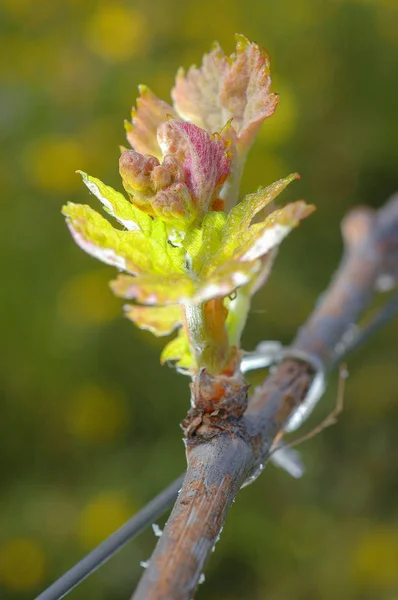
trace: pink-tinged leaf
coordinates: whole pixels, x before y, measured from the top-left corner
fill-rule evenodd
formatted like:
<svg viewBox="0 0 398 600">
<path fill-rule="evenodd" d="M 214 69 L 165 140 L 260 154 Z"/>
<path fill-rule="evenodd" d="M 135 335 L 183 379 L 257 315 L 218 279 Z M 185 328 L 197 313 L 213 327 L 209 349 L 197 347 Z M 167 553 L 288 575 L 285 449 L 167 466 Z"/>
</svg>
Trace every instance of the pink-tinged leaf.
<svg viewBox="0 0 398 600">
<path fill-rule="evenodd" d="M 174 110 L 169 104 L 158 98 L 150 89 L 145 86 L 139 86 L 140 96 L 137 100 L 137 109 L 132 109 L 132 121 L 125 123 L 127 138 L 132 147 L 138 152 L 142 154 L 149 154 L 160 159 L 162 155 L 157 140 L 157 129 L 160 123 L 166 120 L 168 115 L 177 116 Z"/>
<path fill-rule="evenodd" d="M 124 275 L 119 275 L 117 279 L 111 282 L 111 290 L 118 296 L 128 299 L 133 299 L 142 304 L 163 306 L 177 304 L 183 304 L 192 300 L 196 287 L 194 282 L 186 275 L 179 274 L 159 275 L 144 274 L 137 277 L 132 277 Z"/>
<path fill-rule="evenodd" d="M 243 35 L 237 35 L 236 52 L 227 58 L 217 43 L 209 54 L 204 56 L 201 68 L 191 67 L 186 75 L 180 70 L 172 94 L 176 110 L 184 118 L 189 120 L 210 132 L 220 131 L 228 120 L 233 119 L 233 125 L 238 137 L 238 145 L 244 154 L 252 143 L 261 123 L 274 112 L 278 101 L 278 96 L 270 91 L 271 81 L 269 60 L 267 54 L 257 44 L 249 42 Z"/>
<path fill-rule="evenodd" d="M 172 92 L 172 96 L 175 108 L 182 117 L 211 133 L 221 130 L 231 116 L 226 107 L 222 107 L 220 103 L 220 95 L 225 78 L 230 68 L 227 58 L 219 45 L 215 43 L 210 53 L 204 55 L 202 65 L 199 69 L 192 65 L 185 76 L 184 70 L 180 69 L 177 75 L 176 84 Z"/>
<path fill-rule="evenodd" d="M 269 58 L 265 51 L 256 44 L 250 42 L 242 35 L 237 36 L 236 56 L 226 77 L 220 95 L 221 106 L 226 106 L 234 120 L 233 125 L 238 135 L 238 144 L 245 149 L 250 147 L 262 122 L 274 113 L 278 102 L 278 96 L 270 91 L 271 82 Z"/>
<path fill-rule="evenodd" d="M 185 175 L 185 180 L 191 196 L 201 215 L 212 207 L 212 203 L 216 200 L 218 191 L 230 172 L 230 162 L 225 142 L 219 134 L 211 136 L 204 130 L 192 124 L 174 120 L 170 120 L 161 124 L 158 129 L 158 140 L 164 155 L 173 157 L 182 164 Z"/>
<path fill-rule="evenodd" d="M 240 183 L 245 163 L 245 155 L 240 155 L 237 142 L 237 135 L 232 123 L 232 118 L 220 132 L 221 137 L 222 137 L 229 149 L 230 163 L 230 173 L 220 191 L 220 197 L 224 204 L 224 211 L 229 212 L 232 207 L 236 205 L 239 200 L 239 193 Z"/>
<path fill-rule="evenodd" d="M 182 322 L 182 316 L 181 307 L 177 305 L 168 306 L 164 307 L 152 306 L 125 305 L 124 310 L 126 317 L 132 321 L 140 328 L 151 332 L 158 337 L 162 336 L 166 336 L 170 334 L 177 328 L 181 326 Z"/>
</svg>

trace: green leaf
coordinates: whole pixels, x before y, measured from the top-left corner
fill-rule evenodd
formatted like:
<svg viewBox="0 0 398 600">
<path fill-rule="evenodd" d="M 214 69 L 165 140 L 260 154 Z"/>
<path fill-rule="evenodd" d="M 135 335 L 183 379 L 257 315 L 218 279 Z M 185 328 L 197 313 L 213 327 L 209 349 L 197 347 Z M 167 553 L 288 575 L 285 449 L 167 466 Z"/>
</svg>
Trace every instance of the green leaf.
<svg viewBox="0 0 398 600">
<path fill-rule="evenodd" d="M 242 232 L 240 245 L 234 250 L 233 257 L 241 260 L 248 261 L 255 260 L 267 254 L 274 248 L 278 247 L 283 240 L 299 222 L 313 212 L 314 207 L 306 204 L 303 200 L 288 204 L 282 208 L 274 211 L 261 223 L 252 225 L 246 232 Z"/>
<path fill-rule="evenodd" d="M 208 212 L 204 218 L 200 229 L 193 229 L 188 233 L 186 238 L 183 243 L 184 247 L 189 255 L 191 264 L 191 270 L 199 274 L 203 268 L 215 253 L 219 250 L 221 243 L 222 233 L 226 220 L 226 215 L 222 212 Z"/>
<path fill-rule="evenodd" d="M 162 221 L 155 219 L 151 219 L 151 228 L 148 236 L 151 246 L 151 251 L 156 259 L 156 263 L 157 267 L 156 272 L 161 273 L 165 273 L 184 272 L 185 258 L 185 254 L 183 248 L 175 247 L 168 243 L 168 229 L 167 224 Z"/>
<path fill-rule="evenodd" d="M 263 188 L 256 192 L 248 195 L 236 206 L 229 212 L 226 225 L 224 232 L 225 237 L 233 236 L 249 227 L 255 215 L 264 208 L 271 202 L 293 181 L 300 178 L 296 172 L 284 178 L 279 180 L 267 187 Z"/>
<path fill-rule="evenodd" d="M 151 227 L 151 220 L 150 216 L 142 211 L 125 198 L 123 194 L 106 185 L 96 178 L 92 177 L 81 171 L 77 171 L 82 177 L 83 181 L 88 188 L 100 201 L 104 206 L 105 210 L 129 230 L 140 230 L 147 234 Z"/>
<path fill-rule="evenodd" d="M 153 238 L 146 237 L 140 230 L 122 231 L 116 229 L 98 213 L 88 206 L 69 203 L 63 207 L 63 213 L 66 217 L 68 226 L 77 244 L 88 253 L 101 261 L 133 274 L 175 272 L 178 262 L 174 255 L 175 261 L 170 256 L 165 227 L 160 221 L 153 230 Z"/>
<path fill-rule="evenodd" d="M 181 329 L 178 334 L 177 337 L 170 341 L 164 348 L 161 354 L 161 364 L 170 361 L 176 361 L 176 368 L 189 369 L 195 367 L 195 360 L 190 351 L 188 340 L 184 329 Z"/>
<path fill-rule="evenodd" d="M 135 323 L 140 328 L 151 332 L 158 337 L 168 335 L 182 324 L 182 318 L 181 307 L 177 305 L 163 307 L 159 307 L 130 305 L 124 305 L 125 316 Z"/>
<path fill-rule="evenodd" d="M 117 279 L 111 282 L 111 288 L 116 295 L 127 299 L 134 299 L 141 304 L 165 306 L 175 304 L 198 304 L 214 298 L 227 296 L 237 288 L 246 284 L 252 280 L 261 267 L 261 261 L 239 262 L 235 260 L 231 260 L 221 265 L 203 280 L 190 278 L 188 275 L 178 274 L 161 275 L 157 274 L 143 274 L 136 277 L 125 275 L 119 275 Z"/>
<path fill-rule="evenodd" d="M 222 232 L 222 240 L 220 249 L 207 264 L 205 273 L 209 273 L 217 266 L 222 264 L 234 255 L 234 251 L 242 245 L 243 241 L 247 241 L 248 237 L 247 232 L 253 218 L 259 212 L 279 195 L 287 186 L 290 182 L 299 177 L 296 173 L 278 181 L 267 187 L 262 189 L 255 193 L 247 195 L 243 200 L 228 213 L 225 226 Z"/>
</svg>

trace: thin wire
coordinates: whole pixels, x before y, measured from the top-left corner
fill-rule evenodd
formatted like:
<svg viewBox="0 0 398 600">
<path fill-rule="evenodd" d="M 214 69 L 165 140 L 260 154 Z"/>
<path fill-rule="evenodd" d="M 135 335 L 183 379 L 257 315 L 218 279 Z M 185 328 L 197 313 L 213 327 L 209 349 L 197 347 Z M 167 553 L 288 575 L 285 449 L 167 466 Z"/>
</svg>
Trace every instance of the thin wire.
<svg viewBox="0 0 398 600">
<path fill-rule="evenodd" d="M 165 512 L 175 501 L 177 497 L 183 481 L 184 475 L 181 476 L 161 492 L 120 528 L 63 575 L 37 597 L 35 600 L 59 600 L 65 596 L 74 588 L 106 562 L 125 545 L 136 536 L 145 528 Z"/>
</svg>

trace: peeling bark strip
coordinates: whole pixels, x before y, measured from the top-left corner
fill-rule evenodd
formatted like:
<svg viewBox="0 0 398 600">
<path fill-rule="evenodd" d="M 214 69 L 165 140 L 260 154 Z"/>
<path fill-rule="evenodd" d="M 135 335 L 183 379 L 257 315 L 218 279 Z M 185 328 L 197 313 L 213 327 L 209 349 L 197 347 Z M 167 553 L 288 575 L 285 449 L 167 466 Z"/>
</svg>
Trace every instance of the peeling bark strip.
<svg viewBox="0 0 398 600">
<path fill-rule="evenodd" d="M 187 449 L 189 468 L 181 492 L 166 526 L 134 597 L 149 600 L 173 599 L 178 600 L 192 597 L 194 587 L 198 584 L 206 561 L 216 542 L 230 506 L 245 478 L 247 464 L 250 454 L 250 449 L 247 444 L 237 436 L 232 436 L 225 433 L 203 444 L 198 443 Z M 193 587 L 193 572 L 195 577 Z"/>
<path fill-rule="evenodd" d="M 303 400 L 314 376 L 314 368 L 304 360 L 286 358 L 254 393 L 245 412 L 241 416 L 238 406 L 244 407 L 247 391 L 243 384 L 236 392 L 236 399 L 228 398 L 221 409 L 210 412 L 200 405 L 189 412 L 185 424 L 188 469 L 181 492 L 153 555 L 133 597 L 134 600 L 188 600 L 192 598 L 207 560 L 222 528 L 226 515 L 242 484 L 249 478 L 257 475 L 268 458 L 273 442 L 283 435 L 284 424 Z M 344 352 L 344 337 L 371 301 L 379 278 L 386 275 L 396 279 L 398 274 L 398 196 L 376 212 L 366 209 L 357 209 L 351 212 L 343 223 L 345 254 L 331 285 L 322 297 L 313 314 L 299 332 L 291 348 L 296 352 L 309 353 L 323 364 L 327 372 Z M 235 408 L 228 412 L 228 406 Z"/>
</svg>

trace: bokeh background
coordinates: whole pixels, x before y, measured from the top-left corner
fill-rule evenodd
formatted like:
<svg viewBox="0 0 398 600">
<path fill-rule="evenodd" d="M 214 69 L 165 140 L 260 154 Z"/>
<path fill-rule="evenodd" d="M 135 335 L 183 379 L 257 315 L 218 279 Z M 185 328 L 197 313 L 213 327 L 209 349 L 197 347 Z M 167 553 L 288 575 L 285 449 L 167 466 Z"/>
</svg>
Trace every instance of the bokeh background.
<svg viewBox="0 0 398 600">
<path fill-rule="evenodd" d="M 79 168 L 121 189 L 117 169 L 119 145 L 124 143 L 123 121 L 135 101 L 138 83 L 144 82 L 167 100 L 177 67 L 199 62 L 215 38 L 230 52 L 234 47 L 233 33 L 241 32 L 265 46 L 271 57 L 274 87 L 282 96 L 276 113 L 263 127 L 248 162 L 242 189 L 245 193 L 297 169 L 303 178 L 285 193 L 285 199 L 305 198 L 319 208 L 284 245 L 269 283 L 256 297 L 243 342 L 249 350 L 261 339 L 279 339 L 288 344 L 336 267 L 342 248 L 338 224 L 347 209 L 361 202 L 379 207 L 398 186 L 398 4 L 396 0 L 244 0 L 206 0 L 190 3 L 177 0 L 97 1 L 0 0 L 1 95 L 0 118 L 2 153 L 0 164 L 1 193 L 0 380 L 1 392 L 0 443 L 0 597 L 4 600 L 30 600 L 184 470 L 184 451 L 178 424 L 188 408 L 188 379 L 158 364 L 162 343 L 121 317 L 121 302 L 112 296 L 107 285 L 114 272 L 87 256 L 73 243 L 59 211 L 67 200 L 96 203 L 74 172 Z M 335 600 L 398 600 L 398 324 L 396 320 L 349 361 L 351 376 L 347 385 L 344 412 L 337 425 L 301 447 L 308 472 L 299 482 L 270 465 L 256 484 L 244 490 L 234 505 L 197 597 L 212 600 Z M 128 598 L 156 541 L 148 530 L 70 595 L 71 600 L 123 600 Z M 334 406 L 337 377 L 332 377 L 328 393 L 311 422 L 316 423 Z"/>
</svg>

